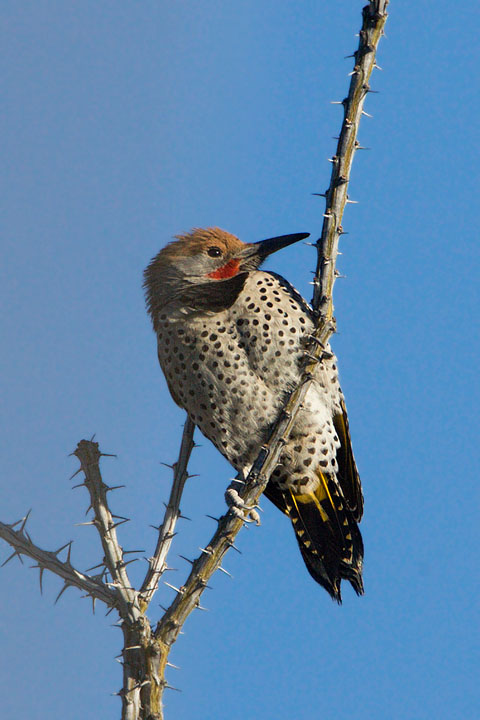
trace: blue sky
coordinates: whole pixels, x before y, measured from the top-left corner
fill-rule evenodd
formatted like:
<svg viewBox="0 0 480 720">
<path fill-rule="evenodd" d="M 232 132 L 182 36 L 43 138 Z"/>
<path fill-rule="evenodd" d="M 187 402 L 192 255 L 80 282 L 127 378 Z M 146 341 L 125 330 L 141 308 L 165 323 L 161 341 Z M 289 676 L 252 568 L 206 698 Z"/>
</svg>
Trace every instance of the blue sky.
<svg viewBox="0 0 480 720">
<path fill-rule="evenodd" d="M 83 489 L 71 492 L 68 478 L 78 465 L 68 454 L 80 439 L 96 433 L 102 449 L 119 455 L 102 463 L 106 482 L 127 485 L 113 499 L 114 511 L 134 519 L 120 530 L 124 547 L 151 550 L 171 475 L 160 463 L 175 460 L 184 416 L 171 400 L 157 364 L 154 338 L 144 308 L 140 274 L 151 257 L 176 233 L 197 226 L 218 225 L 249 241 L 297 231 L 321 232 L 323 201 L 311 195 L 326 188 L 342 110 L 329 102 L 344 98 L 353 61 L 343 59 L 356 48 L 362 3 L 274 2 L 68 2 L 29 0 L 4 4 L 2 47 L 5 97 L 2 247 L 2 438 L 1 520 L 12 521 L 34 508 L 29 526 L 35 542 L 51 550 L 74 538 L 73 560 L 83 570 L 102 557 L 93 529 L 78 527 L 88 506 Z M 359 598 L 345 587 L 343 607 L 337 607 L 306 573 L 287 520 L 264 500 L 263 526 L 242 531 L 238 543 L 243 555 L 231 552 L 224 562 L 235 580 L 218 573 L 203 600 L 210 612 L 193 614 L 173 651 L 169 681 L 183 691 L 166 695 L 166 718 L 229 718 L 371 720 L 478 718 L 478 404 L 478 64 L 475 52 L 480 12 L 474 2 L 453 8 L 445 1 L 393 2 L 372 85 L 381 94 L 369 96 L 359 139 L 372 150 L 356 156 L 349 195 L 360 203 L 347 208 L 339 269 L 348 277 L 335 285 L 338 334 L 334 339 L 367 503 L 364 520 L 366 596 Z M 120 651 L 121 636 L 99 608 L 93 617 L 89 603 L 71 589 L 53 606 L 60 582 L 46 577 L 43 597 L 30 561 L 9 563 L 0 573 L 2 717 L 118 718 L 121 672 L 113 657 Z M 207 440 L 198 438 L 190 469 L 200 475 L 187 485 L 182 511 L 193 520 L 184 521 L 170 560 L 180 585 L 188 569 L 177 553 L 192 556 L 210 537 L 214 525 L 205 515 L 223 513 L 223 492 L 232 471 Z M 315 253 L 303 244 L 274 255 L 267 267 L 284 275 L 308 298 Z M 163 586 L 150 609 L 154 621 L 173 594 Z M 137 584 L 145 571 L 139 561 L 131 570 Z"/>
</svg>

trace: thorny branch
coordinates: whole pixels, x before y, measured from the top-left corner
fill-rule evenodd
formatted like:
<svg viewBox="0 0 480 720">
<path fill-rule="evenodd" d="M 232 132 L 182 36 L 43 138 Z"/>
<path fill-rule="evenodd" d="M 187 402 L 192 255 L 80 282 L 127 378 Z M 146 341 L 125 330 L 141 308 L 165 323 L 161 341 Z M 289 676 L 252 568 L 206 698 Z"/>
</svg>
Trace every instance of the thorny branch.
<svg viewBox="0 0 480 720">
<path fill-rule="evenodd" d="M 82 440 L 73 453 L 80 461 L 90 499 L 90 507 L 94 513 L 92 523 L 99 533 L 104 554 L 99 576 L 90 576 L 75 570 L 70 561 L 71 542 L 54 552 L 45 551 L 34 544 L 24 528 L 28 517 L 11 525 L 0 523 L 0 536 L 15 550 L 7 560 L 24 555 L 34 559 L 40 571 L 40 583 L 45 568 L 65 580 L 59 597 L 68 586 L 75 586 L 119 612 L 124 638 L 124 647 L 122 652 L 123 688 L 118 694 L 122 699 L 122 720 L 163 720 L 162 697 L 164 689 L 170 687 L 165 679 L 168 654 L 188 615 L 200 605 L 200 597 L 213 573 L 220 568 L 223 558 L 244 523 L 232 510 L 219 519 L 215 534 L 196 560 L 191 560 L 192 569 L 184 585 L 179 588 L 170 585 L 176 592 L 175 599 L 153 631 L 145 612 L 157 588 L 161 575 L 167 568 L 166 559 L 180 512 L 180 500 L 188 476 L 187 467 L 193 444 L 194 425 L 187 417 L 178 460 L 172 468 L 174 472 L 173 485 L 154 553 L 140 591 L 132 588 L 126 568 L 125 553 L 117 538 L 116 527 L 128 520 L 111 514 L 107 500 L 108 487 L 103 483 L 99 467 L 102 455 L 96 442 Z M 256 505 L 277 463 L 283 446 L 294 424 L 296 415 L 315 376 L 319 360 L 329 355 L 328 341 L 335 328 L 332 299 L 339 239 L 343 232 L 341 223 L 345 206 L 349 201 L 347 191 L 354 154 L 359 147 L 357 136 L 365 98 L 370 90 L 369 82 L 379 41 L 387 18 L 386 8 L 389 0 L 371 0 L 363 10 L 363 23 L 356 52 L 348 96 L 342 101 L 344 116 L 335 156 L 331 157 L 332 171 L 329 187 L 325 193 L 326 205 L 321 236 L 317 243 L 318 258 L 314 282 L 313 307 L 317 321 L 300 384 L 292 393 L 279 417 L 268 442 L 262 447 L 240 494 L 245 503 L 252 507 Z M 68 546 L 67 559 L 62 562 L 57 555 Z M 107 573 L 111 582 L 104 580 Z"/>
<path fill-rule="evenodd" d="M 83 591 L 94 600 L 101 600 L 108 606 L 113 606 L 116 600 L 114 592 L 102 581 L 101 576 L 90 576 L 75 569 L 71 563 L 71 541 L 56 551 L 45 551 L 33 543 L 25 528 L 28 516 L 17 522 L 12 524 L 0 523 L 0 536 L 15 550 L 3 564 L 3 565 L 16 556 L 21 560 L 22 555 L 32 558 L 36 563 L 33 567 L 38 568 L 40 572 L 40 588 L 42 589 L 43 571 L 48 570 L 62 578 L 64 584 L 57 598 L 69 587 L 74 586 Z M 61 551 L 68 547 L 66 560 L 60 560 L 58 556 Z M 17 525 L 21 525 L 18 529 L 14 529 Z"/>
<path fill-rule="evenodd" d="M 142 609 L 147 607 L 157 589 L 160 577 L 167 568 L 166 559 L 175 533 L 174 531 L 177 519 L 180 515 L 180 503 L 185 483 L 188 478 L 187 467 L 194 444 L 193 437 L 195 426 L 188 416 L 184 428 L 178 461 L 172 467 L 174 474 L 173 482 L 169 500 L 167 505 L 163 523 L 159 529 L 157 544 L 153 557 L 149 559 L 149 569 L 140 591 Z"/>
<path fill-rule="evenodd" d="M 114 517 L 110 511 L 107 501 L 107 493 L 110 488 L 103 482 L 100 471 L 99 462 L 102 455 L 96 442 L 81 440 L 73 453 L 80 461 L 81 469 L 85 476 L 85 485 L 90 495 L 90 507 L 94 513 L 94 518 L 91 522 L 96 528 L 99 534 L 104 553 L 104 563 L 110 575 L 112 581 L 108 584 L 115 592 L 119 614 L 124 619 L 134 621 L 138 619 L 140 612 L 136 592 L 131 585 L 126 568 L 124 552 L 117 539 L 116 527 L 126 522 L 127 518 Z"/>
</svg>

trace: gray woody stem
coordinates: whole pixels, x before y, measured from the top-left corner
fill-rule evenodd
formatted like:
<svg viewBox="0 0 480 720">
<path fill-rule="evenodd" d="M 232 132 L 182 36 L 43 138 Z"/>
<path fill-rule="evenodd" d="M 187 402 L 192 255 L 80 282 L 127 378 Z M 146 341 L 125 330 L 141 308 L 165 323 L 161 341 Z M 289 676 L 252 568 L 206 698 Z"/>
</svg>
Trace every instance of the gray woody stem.
<svg viewBox="0 0 480 720">
<path fill-rule="evenodd" d="M 359 146 L 357 135 L 365 99 L 370 89 L 369 80 L 375 64 L 376 51 L 387 17 L 386 10 L 389 0 L 376 0 L 363 8 L 363 25 L 359 35 L 359 46 L 354 55 L 355 66 L 352 72 L 348 95 L 341 103 L 344 109 L 344 117 L 335 155 L 331 158 L 332 166 L 330 185 L 325 194 L 326 206 L 321 236 L 317 243 L 318 251 L 318 258 L 314 284 L 313 306 L 319 313 L 318 332 L 333 319 L 333 287 L 336 275 L 335 269 L 339 238 L 343 232 L 341 223 L 345 206 L 349 201 L 347 191 L 354 155 Z"/>
<path fill-rule="evenodd" d="M 136 591 L 132 587 L 127 573 L 123 550 L 118 541 L 116 531 L 116 527 L 126 521 L 126 518 L 114 518 L 108 506 L 107 499 L 108 486 L 104 484 L 100 473 L 99 462 L 102 455 L 97 444 L 93 441 L 81 440 L 73 454 L 79 459 L 85 478 L 85 485 L 90 495 L 90 507 L 94 513 L 93 525 L 97 528 L 104 551 L 104 563 L 111 577 L 111 582 L 107 584 L 113 589 L 116 595 L 119 613 L 123 619 L 134 622 L 138 619 L 140 612 Z"/>
<path fill-rule="evenodd" d="M 172 468 L 174 472 L 174 477 L 169 500 L 167 505 L 163 523 L 159 529 L 157 544 L 154 555 L 149 561 L 149 569 L 140 590 L 142 606 L 147 607 L 156 591 L 161 574 L 167 569 L 166 559 L 173 539 L 176 522 L 180 514 L 180 503 L 185 483 L 188 478 L 187 468 L 191 452 L 194 446 L 193 437 L 195 426 L 188 416 L 184 428 L 178 462 Z"/>
</svg>

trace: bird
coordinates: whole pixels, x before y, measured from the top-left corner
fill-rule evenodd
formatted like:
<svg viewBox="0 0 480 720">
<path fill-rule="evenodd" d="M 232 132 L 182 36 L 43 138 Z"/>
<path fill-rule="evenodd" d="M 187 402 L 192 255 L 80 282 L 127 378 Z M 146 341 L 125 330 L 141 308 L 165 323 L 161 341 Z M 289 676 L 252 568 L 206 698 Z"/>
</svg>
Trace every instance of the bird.
<svg viewBox="0 0 480 720">
<path fill-rule="evenodd" d="M 309 236 L 308 232 L 292 234 L 249 243 L 218 227 L 198 228 L 176 236 L 152 259 L 143 273 L 146 304 L 157 339 L 158 359 L 174 402 L 186 411 L 191 420 L 238 472 L 237 478 L 245 478 L 272 429 L 288 397 L 300 379 L 305 363 L 306 346 L 314 330 L 315 313 L 295 288 L 279 274 L 258 269 L 269 255 Z M 342 580 L 348 580 L 358 595 L 363 594 L 363 540 L 358 526 L 363 512 L 362 487 L 353 453 L 345 401 L 339 382 L 336 356 L 327 348 L 308 391 L 265 490 L 266 497 L 290 519 L 308 572 L 340 604 Z"/>
</svg>

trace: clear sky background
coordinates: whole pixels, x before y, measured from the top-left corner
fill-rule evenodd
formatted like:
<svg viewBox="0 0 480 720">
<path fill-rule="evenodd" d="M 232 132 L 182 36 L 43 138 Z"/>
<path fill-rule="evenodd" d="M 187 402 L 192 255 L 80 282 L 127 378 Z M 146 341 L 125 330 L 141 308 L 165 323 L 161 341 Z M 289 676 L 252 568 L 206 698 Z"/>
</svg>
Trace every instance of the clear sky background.
<svg viewBox="0 0 480 720">
<path fill-rule="evenodd" d="M 51 550 L 74 538 L 73 561 L 84 570 L 102 558 L 95 530 L 74 525 L 85 520 L 86 492 L 67 480 L 79 463 L 68 455 L 80 439 L 96 433 L 102 449 L 119 455 L 102 463 L 106 482 L 128 486 L 112 496 L 114 512 L 134 518 L 119 533 L 124 546 L 152 552 L 171 473 L 159 463 L 176 460 L 184 416 L 170 398 L 157 363 L 154 336 L 144 309 L 141 278 L 145 264 L 175 233 L 197 226 L 218 225 L 249 241 L 302 230 L 319 237 L 324 204 L 311 193 L 325 190 L 343 110 L 329 102 L 345 97 L 361 18 L 362 0 L 331 3 L 280 0 L 141 2 L 29 0 L 3 3 L 3 116 L 2 324 L 1 520 L 14 521 L 33 508 L 29 529 L 35 541 Z M 224 563 L 235 579 L 217 573 L 203 599 L 210 612 L 192 614 L 170 658 L 183 669 L 168 671 L 169 682 L 183 691 L 166 694 L 166 718 L 295 720 L 474 719 L 479 718 L 478 555 L 478 361 L 479 159 L 478 32 L 480 12 L 476 2 L 393 2 L 372 85 L 381 94 L 369 96 L 359 138 L 371 151 L 356 155 L 349 195 L 360 203 L 346 208 L 339 270 L 348 277 L 335 285 L 335 303 L 339 334 L 334 338 L 366 500 L 363 531 L 366 548 L 364 598 L 345 587 L 343 607 L 338 607 L 306 572 L 287 519 L 265 501 L 262 526 L 240 532 L 241 555 L 231 551 Z M 36 572 L 14 560 L 0 571 L 1 718 L 119 718 L 121 669 L 113 659 L 121 649 L 121 632 L 73 588 L 54 606 L 60 580 L 46 576 L 41 597 Z M 181 585 L 188 569 L 177 553 L 194 556 L 215 529 L 205 514 L 221 514 L 231 469 L 209 442 L 198 437 L 190 471 L 200 474 L 187 485 L 182 510 L 193 522 L 183 521 L 170 560 L 179 571 L 167 579 Z M 285 275 L 308 298 L 315 257 L 312 249 L 300 244 L 273 256 L 266 267 Z M 150 609 L 154 621 L 174 593 L 163 585 Z M 130 568 L 137 584 L 145 571 L 143 560 Z"/>
</svg>

